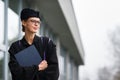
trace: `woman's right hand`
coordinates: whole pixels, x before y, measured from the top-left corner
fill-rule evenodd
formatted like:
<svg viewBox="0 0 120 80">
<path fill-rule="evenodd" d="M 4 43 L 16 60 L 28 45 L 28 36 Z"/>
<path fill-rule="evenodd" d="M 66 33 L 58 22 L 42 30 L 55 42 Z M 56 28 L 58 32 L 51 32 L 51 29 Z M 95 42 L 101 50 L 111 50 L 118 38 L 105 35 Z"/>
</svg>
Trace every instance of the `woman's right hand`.
<svg viewBox="0 0 120 80">
<path fill-rule="evenodd" d="M 39 72 L 41 70 L 45 70 L 48 66 L 47 62 L 48 61 L 44 60 L 38 65 L 39 69 L 38 68 Z"/>
</svg>

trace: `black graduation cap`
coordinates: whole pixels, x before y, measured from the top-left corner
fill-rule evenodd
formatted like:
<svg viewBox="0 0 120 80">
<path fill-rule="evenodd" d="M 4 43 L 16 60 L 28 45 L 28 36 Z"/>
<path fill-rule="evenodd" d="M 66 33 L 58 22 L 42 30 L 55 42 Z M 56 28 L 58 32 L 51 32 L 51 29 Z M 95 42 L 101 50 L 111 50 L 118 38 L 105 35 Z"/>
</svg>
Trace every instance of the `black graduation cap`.
<svg viewBox="0 0 120 80">
<path fill-rule="evenodd" d="M 39 12 L 29 8 L 26 8 L 21 11 L 21 15 L 20 16 L 21 20 L 26 20 L 31 17 L 35 17 L 40 18 L 40 16 Z"/>
</svg>

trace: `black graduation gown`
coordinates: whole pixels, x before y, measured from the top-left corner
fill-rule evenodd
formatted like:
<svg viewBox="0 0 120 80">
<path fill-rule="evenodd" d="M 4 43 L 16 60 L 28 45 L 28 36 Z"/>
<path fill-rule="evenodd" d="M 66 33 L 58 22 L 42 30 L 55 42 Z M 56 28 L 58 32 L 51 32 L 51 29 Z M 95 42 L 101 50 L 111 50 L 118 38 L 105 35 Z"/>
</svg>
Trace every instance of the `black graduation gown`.
<svg viewBox="0 0 120 80">
<path fill-rule="evenodd" d="M 35 35 L 33 42 L 33 46 L 34 44 L 35 46 L 40 54 L 40 55 L 42 58 L 43 60 L 44 56 L 43 54 L 44 50 L 46 54 L 45 58 L 46 56 L 46 60 L 48 64 L 48 65 L 47 69 L 46 69 L 42 71 L 38 71 L 38 66 L 35 65 L 27 67 L 23 67 L 18 64 L 17 60 L 16 60 L 14 55 L 18 52 L 30 46 L 27 42 L 23 36 L 23 39 L 17 41 L 13 43 L 12 44 L 9 49 L 8 51 L 10 55 L 10 59 L 8 64 L 9 66 L 10 71 L 12 75 L 12 80 L 58 80 L 59 74 L 58 59 L 57 60 L 56 50 L 56 46 L 51 39 L 50 41 L 49 38 L 45 37 L 42 37 L 42 41 L 41 38 Z"/>
</svg>

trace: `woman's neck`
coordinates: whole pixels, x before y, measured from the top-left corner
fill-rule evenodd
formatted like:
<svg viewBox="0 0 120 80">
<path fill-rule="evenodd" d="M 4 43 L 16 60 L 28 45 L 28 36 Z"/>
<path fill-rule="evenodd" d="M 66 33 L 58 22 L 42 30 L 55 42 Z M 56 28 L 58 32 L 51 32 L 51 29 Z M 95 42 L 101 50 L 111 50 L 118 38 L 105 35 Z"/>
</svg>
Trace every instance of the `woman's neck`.
<svg viewBox="0 0 120 80">
<path fill-rule="evenodd" d="M 30 43 L 30 46 L 33 42 L 33 41 L 35 34 L 25 34 L 25 38 L 29 45 Z"/>
</svg>

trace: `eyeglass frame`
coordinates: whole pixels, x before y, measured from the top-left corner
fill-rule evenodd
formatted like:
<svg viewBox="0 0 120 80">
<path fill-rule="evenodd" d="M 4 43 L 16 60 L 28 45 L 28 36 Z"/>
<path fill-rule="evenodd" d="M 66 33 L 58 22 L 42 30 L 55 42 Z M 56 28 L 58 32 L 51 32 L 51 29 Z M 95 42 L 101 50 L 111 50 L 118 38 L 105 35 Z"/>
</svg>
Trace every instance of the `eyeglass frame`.
<svg viewBox="0 0 120 80">
<path fill-rule="evenodd" d="M 35 23 L 40 24 L 41 24 L 41 21 L 36 20 L 32 19 L 29 19 L 31 20 L 27 20 L 30 21 L 32 23 L 37 24 Z"/>
</svg>

